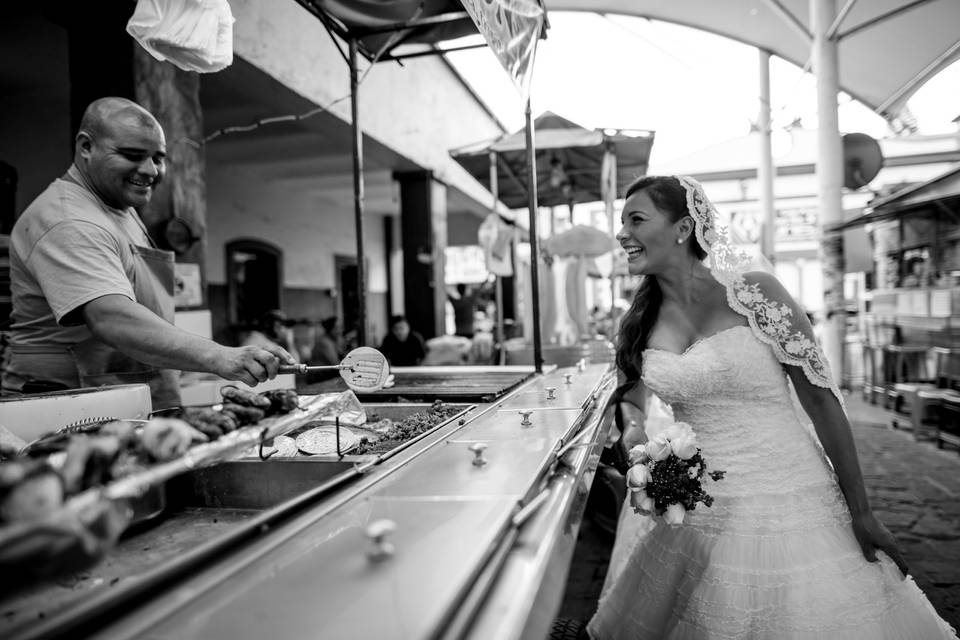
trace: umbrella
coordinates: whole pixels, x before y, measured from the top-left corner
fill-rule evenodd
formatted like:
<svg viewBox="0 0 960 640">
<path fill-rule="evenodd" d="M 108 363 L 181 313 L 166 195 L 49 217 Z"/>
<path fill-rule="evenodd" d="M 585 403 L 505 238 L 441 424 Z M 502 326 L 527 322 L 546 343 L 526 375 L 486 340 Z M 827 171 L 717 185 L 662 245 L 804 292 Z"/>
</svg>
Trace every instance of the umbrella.
<svg viewBox="0 0 960 640">
<path fill-rule="evenodd" d="M 553 235 L 545 241 L 543 248 L 545 252 L 558 257 L 570 257 L 574 256 L 597 257 L 605 254 L 616 248 L 618 244 L 609 234 L 594 227 L 583 225 L 576 225 L 561 233 Z"/>
<path fill-rule="evenodd" d="M 551 206 L 602 200 L 601 181 L 604 154 L 608 149 L 617 157 L 617 183 L 623 186 L 646 173 L 655 132 L 642 130 L 608 132 L 599 129 L 589 130 L 549 111 L 537 117 L 534 123 L 536 134 L 537 193 L 540 206 Z M 527 178 L 524 130 L 501 137 L 452 150 L 452 157 L 482 184 L 490 184 L 490 154 L 495 152 L 497 161 L 499 198 L 510 209 L 527 207 Z"/>
</svg>

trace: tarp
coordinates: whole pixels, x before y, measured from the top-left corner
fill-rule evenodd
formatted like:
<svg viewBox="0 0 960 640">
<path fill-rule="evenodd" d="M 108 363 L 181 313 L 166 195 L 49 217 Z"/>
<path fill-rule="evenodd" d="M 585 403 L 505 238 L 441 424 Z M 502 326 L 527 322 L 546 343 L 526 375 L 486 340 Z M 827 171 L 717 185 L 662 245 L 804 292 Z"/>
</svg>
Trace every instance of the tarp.
<svg viewBox="0 0 960 640">
<path fill-rule="evenodd" d="M 537 43 L 546 25 L 546 12 L 538 0 L 462 0 L 463 5 L 473 20 L 492 52 L 510 76 L 520 95 L 524 104 L 528 101 Z"/>
<path fill-rule="evenodd" d="M 602 175 L 604 152 L 609 147 L 616 156 L 617 181 L 621 189 L 637 177 L 645 175 L 654 139 L 653 131 L 606 133 L 602 130 L 589 130 L 551 112 L 546 112 L 535 119 L 538 199 L 541 206 L 551 206 L 602 200 Z M 490 184 L 489 152 L 497 153 L 499 174 L 498 185 L 500 201 L 512 209 L 527 207 L 527 187 L 526 154 L 524 130 L 508 135 L 452 150 L 451 155 L 483 185 Z M 571 188 L 565 190 L 561 181 L 551 180 L 551 175 L 561 171 Z"/>
<path fill-rule="evenodd" d="M 348 34 L 357 38 L 359 52 L 368 59 L 389 60 L 399 46 L 412 44 L 434 45 L 441 42 L 479 33 L 476 22 L 466 10 L 477 11 L 473 6 L 467 7 L 458 0 L 295 0 L 319 18 L 340 36 L 346 38 Z M 486 14 L 495 14 L 496 18 L 490 23 L 519 33 L 531 23 L 531 9 L 539 9 L 539 30 L 534 38 L 543 37 L 542 29 L 545 17 L 542 0 L 502 0 L 498 2 L 467 0 L 470 5 L 483 4 Z M 519 41 L 502 40 L 491 43 L 488 32 L 483 34 L 489 45 L 502 44 L 495 48 L 495 53 L 506 66 L 512 65 L 515 69 L 508 68 L 515 79 L 521 77 L 528 78 L 532 60 L 525 57 L 522 52 L 532 48 Z"/>
<path fill-rule="evenodd" d="M 960 57 L 960 0 L 865 0 L 856 2 L 836 1 L 836 12 L 847 10 L 837 24 L 839 77 L 841 89 L 886 117 L 895 118 L 911 95 L 926 81 Z M 708 31 L 766 50 L 799 66 L 806 66 L 811 56 L 810 16 L 811 0 L 549 0 L 549 11 L 586 11 L 627 15 L 665 21 Z M 634 71 L 642 70 L 642 61 L 636 61 Z"/>
</svg>

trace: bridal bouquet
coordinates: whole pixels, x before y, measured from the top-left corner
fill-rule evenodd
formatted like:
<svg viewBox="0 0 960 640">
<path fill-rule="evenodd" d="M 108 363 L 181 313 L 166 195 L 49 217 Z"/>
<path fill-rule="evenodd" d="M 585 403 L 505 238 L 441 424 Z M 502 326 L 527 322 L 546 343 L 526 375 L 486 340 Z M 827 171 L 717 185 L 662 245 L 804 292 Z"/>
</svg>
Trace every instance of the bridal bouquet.
<svg viewBox="0 0 960 640">
<path fill-rule="evenodd" d="M 627 484 L 632 493 L 631 502 L 637 512 L 648 511 L 664 517 L 664 522 L 674 525 L 682 524 L 687 511 L 694 510 L 698 502 L 710 508 L 714 499 L 705 490 L 703 484 L 705 475 L 716 481 L 723 478 L 725 471 L 706 472 L 706 462 L 701 455 L 692 428 L 686 423 L 678 422 L 670 425 L 662 432 L 644 444 L 633 447 L 629 452 L 630 466 L 627 475 Z"/>
</svg>

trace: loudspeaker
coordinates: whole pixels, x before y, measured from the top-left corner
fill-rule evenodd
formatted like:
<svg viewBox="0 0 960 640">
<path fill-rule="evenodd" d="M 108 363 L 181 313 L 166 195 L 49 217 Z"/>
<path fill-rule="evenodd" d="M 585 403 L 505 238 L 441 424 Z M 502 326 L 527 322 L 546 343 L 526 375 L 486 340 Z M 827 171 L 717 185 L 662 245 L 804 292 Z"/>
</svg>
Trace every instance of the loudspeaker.
<svg viewBox="0 0 960 640">
<path fill-rule="evenodd" d="M 878 142 L 870 136 L 860 133 L 849 133 L 842 136 L 844 167 L 844 187 L 853 190 L 857 190 L 865 186 L 876 176 L 883 165 L 883 156 Z"/>
</svg>

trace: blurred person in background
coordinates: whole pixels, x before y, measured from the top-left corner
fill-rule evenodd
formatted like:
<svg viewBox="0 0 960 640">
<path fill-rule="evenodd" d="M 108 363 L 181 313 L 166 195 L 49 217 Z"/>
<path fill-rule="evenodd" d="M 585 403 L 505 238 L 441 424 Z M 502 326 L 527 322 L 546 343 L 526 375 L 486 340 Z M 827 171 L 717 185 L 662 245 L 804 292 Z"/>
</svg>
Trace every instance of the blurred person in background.
<svg viewBox="0 0 960 640">
<path fill-rule="evenodd" d="M 298 352 L 294 344 L 294 336 L 292 328 L 295 322 L 289 319 L 285 312 L 275 309 L 267 312 L 261 317 L 256 328 L 248 333 L 242 341 L 242 346 L 252 346 L 265 347 L 278 346 L 290 353 L 295 362 L 299 362 Z"/>
<path fill-rule="evenodd" d="M 462 283 L 456 285 L 455 294 L 447 294 L 454 311 L 455 335 L 470 338 L 474 335 L 474 324 L 478 303 L 478 291 L 466 284 Z"/>
<path fill-rule="evenodd" d="M 426 351 L 423 338 L 418 332 L 412 331 L 408 322 L 403 315 L 394 315 L 390 321 L 390 330 L 380 346 L 380 350 L 388 360 L 392 366 L 415 366 L 421 364 L 426 354 Z"/>
</svg>

